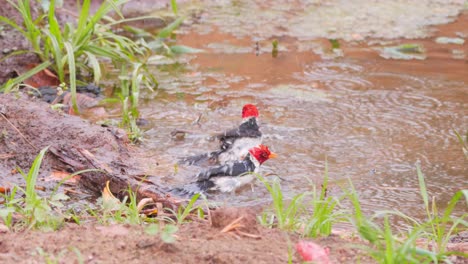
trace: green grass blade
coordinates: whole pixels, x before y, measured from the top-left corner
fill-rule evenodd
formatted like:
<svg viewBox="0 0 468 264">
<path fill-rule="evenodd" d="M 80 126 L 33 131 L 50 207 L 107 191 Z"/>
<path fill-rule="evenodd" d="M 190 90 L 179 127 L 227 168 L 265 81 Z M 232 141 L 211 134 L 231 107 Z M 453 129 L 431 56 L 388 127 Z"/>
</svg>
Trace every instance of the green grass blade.
<svg viewBox="0 0 468 264">
<path fill-rule="evenodd" d="M 184 209 L 182 213 L 179 218 L 179 223 L 180 225 L 191 212 L 193 210 L 193 206 L 196 201 L 197 201 L 200 196 L 200 193 L 196 193 L 191 199 L 187 205 Z"/>
<path fill-rule="evenodd" d="M 93 73 L 94 83 L 97 85 L 99 82 L 102 76 L 101 69 L 99 62 L 97 59 L 97 57 L 93 54 L 89 52 L 85 51 L 85 53 L 88 59 L 89 65 L 90 63 L 92 70 L 93 68 Z"/>
<path fill-rule="evenodd" d="M 107 0 L 106 3 L 108 3 L 110 8 L 115 11 L 115 12 L 122 20 L 124 17 L 120 9 L 119 10 L 119 6 L 127 2 L 128 2 L 128 0 L 120 1 L 111 0 Z M 106 15 L 110 10 L 110 9 L 105 13 Z"/>
<path fill-rule="evenodd" d="M 178 11 L 178 7 L 177 2 L 176 0 L 171 0 L 171 5 L 173 13 L 177 15 Z"/>
<path fill-rule="evenodd" d="M 40 40 L 40 30 L 33 19 L 31 13 L 30 5 L 29 4 L 29 0 L 25 0 L 23 1 L 18 1 L 18 9 L 22 16 L 24 25 L 25 25 L 27 36 L 35 52 L 36 52 L 41 55 Z M 41 17 L 37 18 L 40 22 L 41 18 Z"/>
<path fill-rule="evenodd" d="M 119 13 L 119 11 L 117 7 L 129 1 L 127 0 L 106 0 L 94 14 L 90 19 L 90 22 L 85 26 L 87 27 L 82 28 L 79 30 L 83 35 L 87 35 L 93 30 L 95 26 L 103 17 L 104 16 L 113 9 L 118 13 Z M 85 16 L 88 17 L 88 13 L 86 13 Z M 90 0 L 86 0 L 84 1 L 88 1 Z M 78 43 L 82 43 L 81 41 Z"/>
<path fill-rule="evenodd" d="M 395 263 L 393 258 L 394 254 L 394 241 L 392 232 L 390 226 L 388 216 L 386 216 L 384 220 L 384 234 L 385 246 L 385 263 Z"/>
<path fill-rule="evenodd" d="M 466 159 L 468 159 L 468 131 L 466 134 L 466 141 L 464 141 L 463 137 L 457 132 L 459 131 L 454 130 L 454 132 L 461 146 Z"/>
<path fill-rule="evenodd" d="M 12 89 L 24 81 L 50 66 L 52 63 L 49 61 L 45 61 L 32 69 L 21 75 L 13 79 L 11 79 L 4 84 L 0 89 L 0 91 L 2 91 L 6 93 L 10 92 Z"/>
<path fill-rule="evenodd" d="M 56 38 L 58 43 L 62 43 L 62 36 L 60 28 L 57 20 L 55 14 L 55 0 L 51 0 L 50 3 L 48 16 L 49 26 L 49 30 L 54 37 Z"/>
<path fill-rule="evenodd" d="M 97 56 L 105 57 L 114 60 L 119 61 L 123 59 L 118 52 L 101 47 L 94 45 L 89 45 L 83 48 L 84 51 L 88 51 L 93 54 Z"/>
<path fill-rule="evenodd" d="M 329 176 L 328 167 L 328 163 L 326 159 L 325 161 L 325 167 L 324 178 L 321 190 L 320 199 L 320 200 L 324 200 L 325 198 L 328 186 L 328 174 Z"/>
<path fill-rule="evenodd" d="M 140 84 L 142 80 L 143 76 L 143 75 L 139 73 L 140 69 L 142 65 L 141 63 L 134 63 L 133 67 L 134 67 L 132 74 L 131 91 L 131 95 L 130 97 L 132 105 L 132 113 L 134 114 L 133 118 L 138 118 L 138 108 L 139 90 Z"/>
<path fill-rule="evenodd" d="M 468 190 L 462 190 L 455 193 L 455 194 L 451 199 L 448 204 L 445 210 L 444 209 L 443 219 L 448 219 L 452 213 L 452 212 L 455 207 L 455 206 L 457 203 L 462 197 L 464 195 L 468 203 Z"/>
<path fill-rule="evenodd" d="M 429 200 L 426 186 L 424 176 L 422 172 L 419 164 L 416 165 L 416 166 L 419 184 L 420 190 L 421 195 L 423 199 L 424 205 L 428 214 L 428 216 L 430 215 L 429 208 Z"/>
<path fill-rule="evenodd" d="M 71 96 L 72 104 L 73 109 L 76 114 L 79 114 L 79 110 L 77 105 L 76 92 L 76 74 L 75 59 L 74 50 L 71 43 L 69 42 L 65 42 L 64 45 L 67 51 L 67 59 L 69 67 L 69 75 Z"/>
<path fill-rule="evenodd" d="M 82 35 L 84 32 L 89 16 L 90 4 L 91 0 L 84 0 L 82 6 L 81 4 L 81 8 L 76 31 L 80 34 L 75 35 L 78 37 L 82 37 Z"/>
<path fill-rule="evenodd" d="M 23 30 L 19 25 L 14 22 L 14 21 L 2 16 L 0 16 L 0 21 L 5 23 L 9 25 L 19 31 L 23 35 L 26 37 L 27 37 L 27 35 L 26 31 Z"/>
<path fill-rule="evenodd" d="M 170 46 L 170 49 L 173 54 L 182 54 L 197 53 L 201 53 L 205 51 L 201 49 L 198 49 L 182 45 L 172 45 L 174 46 Z"/>
<path fill-rule="evenodd" d="M 147 16 L 143 16 L 133 17 L 117 20 L 112 20 L 111 22 L 107 23 L 106 22 L 106 26 L 114 26 L 119 24 L 148 19 L 153 19 L 158 16 L 153 15 L 149 15 Z M 123 26 L 123 28 L 131 33 L 136 35 L 138 34 L 142 34 L 146 37 L 149 37 L 153 35 L 143 29 L 138 28 L 129 26 Z"/>
<path fill-rule="evenodd" d="M 58 40 L 54 35 L 49 32 L 44 32 L 46 36 L 47 36 L 50 43 L 50 48 L 52 52 L 56 65 L 56 69 L 60 82 L 64 82 L 65 75 L 64 70 L 62 49 L 61 48 Z"/>
<path fill-rule="evenodd" d="M 42 149 L 38 155 L 36 157 L 27 175 L 26 182 L 26 196 L 27 198 L 31 198 L 36 197 L 36 192 L 35 188 L 39 171 L 43 158 L 45 154 L 49 147 L 45 147 L 47 148 Z"/>
<path fill-rule="evenodd" d="M 0 59 L 0 63 L 6 60 L 11 57 L 24 54 L 30 53 L 32 51 L 26 50 L 16 50 L 1 58 Z"/>
<path fill-rule="evenodd" d="M 168 38 L 174 30 L 180 26 L 184 19 L 184 17 L 180 17 L 168 25 L 159 32 L 157 36 L 159 38 Z"/>
</svg>

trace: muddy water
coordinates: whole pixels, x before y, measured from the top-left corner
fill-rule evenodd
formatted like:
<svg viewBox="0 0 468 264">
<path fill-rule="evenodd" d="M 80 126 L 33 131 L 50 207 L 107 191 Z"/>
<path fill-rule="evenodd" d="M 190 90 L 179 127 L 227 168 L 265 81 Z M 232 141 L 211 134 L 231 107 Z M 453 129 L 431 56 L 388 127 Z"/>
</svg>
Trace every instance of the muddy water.
<svg viewBox="0 0 468 264">
<path fill-rule="evenodd" d="M 386 8 L 395 12 L 378 18 L 383 2 L 365 11 L 350 3 L 352 8 L 343 18 L 339 3 L 322 4 L 318 1 L 309 5 L 293 2 L 287 5 L 272 7 L 266 4 L 245 5 L 240 1 L 234 1 L 239 5 L 223 3 L 213 7 L 188 7 L 195 14 L 177 37 L 178 43 L 205 50 L 205 53 L 183 56 L 184 63 L 160 68 L 154 72 L 161 82 L 158 94 L 146 94 L 142 104 L 141 114 L 152 123 L 145 133 L 148 155 L 158 159 L 159 164 L 148 169 L 164 176 L 155 180 L 174 185 L 190 181 L 199 168 L 195 167 L 173 167 L 178 157 L 216 149 L 217 144 L 210 139 L 210 133 L 233 127 L 240 122 L 240 110 L 245 103 L 254 103 L 259 107 L 261 128 L 265 136 L 264 143 L 278 153 L 279 157 L 264 164 L 263 175 L 280 175 L 285 193 L 289 196 L 310 189 L 311 184 L 320 185 L 327 159 L 332 192 L 337 194 L 347 187 L 347 178 L 351 179 L 359 193 L 364 207 L 369 210 L 398 209 L 417 217 L 424 214 L 419 192 L 415 164 L 419 162 L 425 175 L 430 194 L 443 206 L 457 190 L 468 187 L 467 162 L 454 135 L 454 130 L 464 133 L 468 130 L 468 44 L 437 44 L 434 39 L 439 36 L 467 38 L 468 13 L 455 16 L 462 9 L 460 1 L 443 2 L 429 1 L 427 5 L 419 6 L 406 5 L 405 14 L 397 12 L 403 10 L 404 1 L 397 1 Z M 213 201 L 233 205 L 250 205 L 268 201 L 268 195 L 259 183 L 252 187 L 242 190 L 236 194 L 221 194 L 212 196 Z M 389 60 L 380 56 L 384 46 L 398 45 L 403 43 L 415 43 L 424 47 L 424 60 Z M 332 51 L 329 42 L 321 37 L 329 36 L 341 38 L 341 51 Z M 174 129 L 191 131 L 183 140 L 172 139 L 169 135 Z M 279 40 L 279 55 L 274 59 L 271 54 L 271 40 L 275 38 Z M 334 14 L 335 26 L 321 25 L 329 14 Z M 425 37 L 429 38 L 408 40 L 403 38 Z M 391 30 L 382 30 L 387 25 L 392 25 Z M 310 14 L 319 14 L 322 20 Z M 348 26 L 354 21 L 357 27 Z"/>
</svg>

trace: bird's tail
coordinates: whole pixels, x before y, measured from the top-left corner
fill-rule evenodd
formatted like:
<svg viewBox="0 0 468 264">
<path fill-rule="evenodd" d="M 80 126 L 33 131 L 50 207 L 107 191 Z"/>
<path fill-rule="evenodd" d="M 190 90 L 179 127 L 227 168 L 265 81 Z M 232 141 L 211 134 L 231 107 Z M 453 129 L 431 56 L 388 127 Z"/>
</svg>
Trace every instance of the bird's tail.
<svg viewBox="0 0 468 264">
<path fill-rule="evenodd" d="M 213 151 L 213 152 L 196 155 L 192 156 L 184 157 L 180 159 L 179 158 L 178 164 L 191 165 L 202 165 L 205 163 L 216 163 L 218 158 L 218 157 L 222 151 Z"/>
<path fill-rule="evenodd" d="M 170 194 L 183 198 L 190 198 L 196 194 L 198 193 L 202 194 L 206 194 L 206 192 L 210 189 L 214 187 L 214 183 L 211 181 L 207 180 L 207 181 L 194 182 L 178 187 L 176 187 L 170 190 Z"/>
</svg>

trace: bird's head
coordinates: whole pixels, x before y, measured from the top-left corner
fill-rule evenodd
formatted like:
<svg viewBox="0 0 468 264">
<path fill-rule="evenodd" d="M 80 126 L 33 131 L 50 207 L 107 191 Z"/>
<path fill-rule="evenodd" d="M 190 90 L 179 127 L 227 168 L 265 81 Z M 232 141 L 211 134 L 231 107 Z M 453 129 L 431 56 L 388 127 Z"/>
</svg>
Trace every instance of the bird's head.
<svg viewBox="0 0 468 264">
<path fill-rule="evenodd" d="M 270 151 L 267 146 L 263 145 L 259 145 L 255 147 L 250 149 L 249 152 L 259 163 L 260 164 L 264 163 L 266 160 L 277 157 L 277 154 Z"/>
<path fill-rule="evenodd" d="M 244 119 L 254 117 L 258 117 L 259 115 L 258 111 L 255 105 L 251 104 L 245 104 L 242 110 L 242 118 Z"/>
</svg>

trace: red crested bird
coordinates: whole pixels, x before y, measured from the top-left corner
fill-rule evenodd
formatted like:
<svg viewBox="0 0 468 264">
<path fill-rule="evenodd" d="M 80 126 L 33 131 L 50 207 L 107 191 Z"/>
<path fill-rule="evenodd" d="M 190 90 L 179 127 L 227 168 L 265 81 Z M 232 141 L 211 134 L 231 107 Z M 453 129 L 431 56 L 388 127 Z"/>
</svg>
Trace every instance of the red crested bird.
<svg viewBox="0 0 468 264">
<path fill-rule="evenodd" d="M 250 149 L 262 143 L 262 134 L 257 123 L 257 119 L 259 115 L 258 111 L 255 105 L 251 104 L 245 104 L 242 110 L 242 118 L 243 120 L 239 127 L 232 129 L 216 135 L 216 137 L 220 142 L 219 150 L 203 154 L 183 158 L 180 162 L 191 165 L 198 165 L 203 162 L 208 160 L 215 163 L 223 164 L 227 162 L 242 160 L 248 153 Z"/>
<path fill-rule="evenodd" d="M 248 150 L 248 152 L 244 159 L 240 161 L 232 161 L 222 165 L 215 166 L 200 172 L 196 176 L 197 181 L 184 185 L 184 186 L 172 189 L 172 193 L 179 195 L 186 195 L 191 196 L 197 193 L 203 193 L 210 191 L 231 192 L 253 181 L 256 176 L 251 173 L 257 173 L 261 164 L 268 160 L 277 156 L 276 153 L 271 152 L 266 145 L 259 145 Z"/>
</svg>

